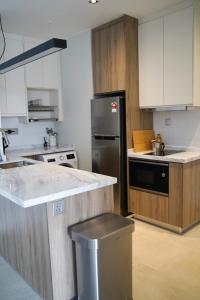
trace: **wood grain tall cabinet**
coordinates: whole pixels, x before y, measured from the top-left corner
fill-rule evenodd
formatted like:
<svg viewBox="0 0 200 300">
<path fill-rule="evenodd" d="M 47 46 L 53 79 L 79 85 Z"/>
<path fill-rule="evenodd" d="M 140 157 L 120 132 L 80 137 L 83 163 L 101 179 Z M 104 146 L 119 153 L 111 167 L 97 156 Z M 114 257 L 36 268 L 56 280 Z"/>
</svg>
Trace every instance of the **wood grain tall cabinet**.
<svg viewBox="0 0 200 300">
<path fill-rule="evenodd" d="M 92 44 L 93 68 L 94 94 L 106 93 L 120 91 L 125 91 L 126 95 L 126 116 L 127 138 L 127 148 L 132 148 L 132 130 L 145 129 L 150 129 L 153 125 L 153 117 L 151 112 L 143 111 L 139 109 L 139 99 L 138 48 L 138 20 L 125 14 L 124 16 L 96 28 L 92 30 Z"/>
</svg>

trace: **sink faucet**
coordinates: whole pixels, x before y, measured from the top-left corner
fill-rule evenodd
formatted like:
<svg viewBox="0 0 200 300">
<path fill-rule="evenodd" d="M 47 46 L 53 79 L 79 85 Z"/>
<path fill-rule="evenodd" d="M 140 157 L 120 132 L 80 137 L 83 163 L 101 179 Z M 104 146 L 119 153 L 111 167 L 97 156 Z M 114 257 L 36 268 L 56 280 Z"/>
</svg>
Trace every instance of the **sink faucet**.
<svg viewBox="0 0 200 300">
<path fill-rule="evenodd" d="M 8 140 L 6 132 L 5 133 L 4 129 L 0 128 L 0 161 L 5 161 L 6 159 L 5 150 L 8 146 L 9 144 L 9 140 Z"/>
</svg>

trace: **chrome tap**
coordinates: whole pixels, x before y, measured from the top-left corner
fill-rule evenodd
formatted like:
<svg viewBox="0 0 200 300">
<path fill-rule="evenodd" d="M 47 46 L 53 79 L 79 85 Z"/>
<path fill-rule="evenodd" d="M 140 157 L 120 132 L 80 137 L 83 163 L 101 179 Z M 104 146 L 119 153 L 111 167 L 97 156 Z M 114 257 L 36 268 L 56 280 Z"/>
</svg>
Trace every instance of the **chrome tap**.
<svg viewBox="0 0 200 300">
<path fill-rule="evenodd" d="M 6 133 L 4 129 L 2 128 L 0 128 L 0 161 L 5 161 L 6 159 L 5 149 L 9 146 L 9 141 Z"/>
</svg>

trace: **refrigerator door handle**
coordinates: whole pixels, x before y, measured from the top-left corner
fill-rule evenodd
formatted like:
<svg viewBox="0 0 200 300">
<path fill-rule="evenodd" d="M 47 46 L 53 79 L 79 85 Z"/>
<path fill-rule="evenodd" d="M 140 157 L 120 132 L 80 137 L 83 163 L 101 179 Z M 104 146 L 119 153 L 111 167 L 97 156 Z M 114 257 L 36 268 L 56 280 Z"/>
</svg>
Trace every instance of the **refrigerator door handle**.
<svg viewBox="0 0 200 300">
<path fill-rule="evenodd" d="M 97 140 L 115 140 L 116 138 L 120 138 L 118 136 L 110 135 L 94 135 L 94 139 Z"/>
</svg>

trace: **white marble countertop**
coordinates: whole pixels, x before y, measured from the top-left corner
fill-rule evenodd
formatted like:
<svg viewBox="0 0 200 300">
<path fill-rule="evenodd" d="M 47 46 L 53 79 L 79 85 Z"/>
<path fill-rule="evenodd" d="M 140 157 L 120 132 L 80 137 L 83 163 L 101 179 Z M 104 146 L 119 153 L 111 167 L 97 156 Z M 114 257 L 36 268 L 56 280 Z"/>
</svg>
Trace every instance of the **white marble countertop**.
<svg viewBox="0 0 200 300">
<path fill-rule="evenodd" d="M 15 157 L 22 157 L 31 155 L 46 154 L 61 152 L 74 150 L 74 146 L 72 145 L 63 145 L 54 147 L 50 147 L 46 149 L 41 145 L 37 145 L 39 146 L 35 146 L 27 148 L 21 148 L 9 150 L 9 148 L 6 152 L 7 160 L 12 160 L 17 158 Z"/>
<path fill-rule="evenodd" d="M 137 153 L 132 150 L 134 149 L 128 149 L 128 157 L 131 158 L 138 158 L 142 159 L 159 161 L 172 162 L 181 163 L 183 164 L 198 160 L 200 159 L 200 149 L 199 151 L 197 150 L 194 151 L 189 149 L 182 149 L 183 152 L 178 153 L 165 156 L 158 156 L 148 155 L 152 151 L 140 152 Z M 181 152 L 181 149 L 177 149 L 180 150 Z"/>
<path fill-rule="evenodd" d="M 19 205 L 25 208 L 61 199 L 70 196 L 112 185 L 116 183 L 118 179 L 111 177 L 84 171 L 41 162 L 32 165 L 4 170 L 0 169 L 0 195 L 1 195 Z"/>
</svg>

